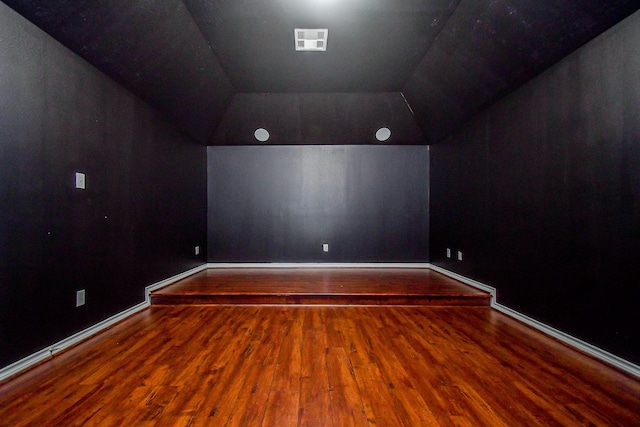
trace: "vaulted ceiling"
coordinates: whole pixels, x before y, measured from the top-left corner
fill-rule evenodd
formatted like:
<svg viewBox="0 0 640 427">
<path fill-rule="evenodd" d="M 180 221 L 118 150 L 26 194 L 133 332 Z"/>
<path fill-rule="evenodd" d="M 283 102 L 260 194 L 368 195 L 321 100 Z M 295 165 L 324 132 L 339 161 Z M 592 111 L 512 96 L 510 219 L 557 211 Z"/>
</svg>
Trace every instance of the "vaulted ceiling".
<svg viewBox="0 0 640 427">
<path fill-rule="evenodd" d="M 7 4 L 98 68 L 172 118 L 189 134 L 200 141 L 211 143 L 214 134 L 235 94 L 254 93 L 401 93 L 412 111 L 427 143 L 437 142 L 453 133 L 474 114 L 509 93 L 565 56 L 640 8 L 637 0 L 232 0 L 63 0 L 48 2 L 29 0 L 4 0 Z M 327 52 L 295 52 L 293 28 L 328 28 Z"/>
</svg>

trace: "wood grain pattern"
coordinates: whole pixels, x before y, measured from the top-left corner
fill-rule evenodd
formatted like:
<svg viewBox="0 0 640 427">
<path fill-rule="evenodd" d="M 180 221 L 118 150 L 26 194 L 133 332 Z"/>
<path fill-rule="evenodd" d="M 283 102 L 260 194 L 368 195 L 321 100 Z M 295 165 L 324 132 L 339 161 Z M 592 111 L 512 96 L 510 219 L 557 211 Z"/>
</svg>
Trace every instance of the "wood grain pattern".
<svg viewBox="0 0 640 427">
<path fill-rule="evenodd" d="M 36 425 L 141 425 L 316 426 L 541 425 L 636 425 L 640 406 L 640 382 L 568 348 L 487 307 L 333 307 L 164 306 L 150 308 L 0 387 L 0 424 L 13 426 Z"/>
<path fill-rule="evenodd" d="M 428 269 L 370 268 L 276 268 L 232 268 L 228 269 L 208 269 L 152 293 L 151 297 L 153 305 L 196 304 L 228 305 L 232 304 L 367 305 L 398 305 L 485 306 L 490 305 L 490 295 Z"/>
</svg>

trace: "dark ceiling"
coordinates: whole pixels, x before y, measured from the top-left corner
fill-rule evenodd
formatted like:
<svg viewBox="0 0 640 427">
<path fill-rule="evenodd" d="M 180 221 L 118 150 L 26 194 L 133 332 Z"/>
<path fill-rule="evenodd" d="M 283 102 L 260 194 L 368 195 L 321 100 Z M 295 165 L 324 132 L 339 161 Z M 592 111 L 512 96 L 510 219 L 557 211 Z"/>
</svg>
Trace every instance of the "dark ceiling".
<svg viewBox="0 0 640 427">
<path fill-rule="evenodd" d="M 202 142 L 209 142 L 235 93 L 346 93 L 401 92 L 413 110 L 427 142 L 436 142 L 455 132 L 463 122 L 638 9 L 639 0 L 485 0 L 94 0 L 63 0 L 47 2 L 28 0 L 5 0 L 7 4 L 94 65 L 157 108 L 175 119 L 185 131 Z M 295 52 L 292 30 L 296 28 L 329 28 L 327 52 Z"/>
<path fill-rule="evenodd" d="M 369 0 L 280 0 L 226 1 L 184 0 L 226 72 L 237 92 L 387 92 L 400 91 L 424 56 L 459 1 L 441 0 L 419 1 L 415 0 L 391 1 Z M 329 32 L 327 52 L 297 52 L 294 48 L 294 28 L 327 28 Z"/>
</svg>

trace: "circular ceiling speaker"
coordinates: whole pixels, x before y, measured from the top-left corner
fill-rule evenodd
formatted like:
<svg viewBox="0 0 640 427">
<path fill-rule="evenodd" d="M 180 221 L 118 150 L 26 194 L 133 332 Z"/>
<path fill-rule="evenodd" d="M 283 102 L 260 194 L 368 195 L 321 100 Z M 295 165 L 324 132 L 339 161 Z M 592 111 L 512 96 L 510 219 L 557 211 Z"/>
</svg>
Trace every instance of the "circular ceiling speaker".
<svg viewBox="0 0 640 427">
<path fill-rule="evenodd" d="M 262 128 L 257 128 L 254 133 L 254 137 L 260 142 L 264 142 L 268 140 L 270 136 L 269 132 L 266 129 Z"/>
<path fill-rule="evenodd" d="M 391 133 L 390 129 L 386 127 L 379 128 L 375 135 L 377 140 L 383 142 L 389 139 L 391 135 Z"/>
</svg>

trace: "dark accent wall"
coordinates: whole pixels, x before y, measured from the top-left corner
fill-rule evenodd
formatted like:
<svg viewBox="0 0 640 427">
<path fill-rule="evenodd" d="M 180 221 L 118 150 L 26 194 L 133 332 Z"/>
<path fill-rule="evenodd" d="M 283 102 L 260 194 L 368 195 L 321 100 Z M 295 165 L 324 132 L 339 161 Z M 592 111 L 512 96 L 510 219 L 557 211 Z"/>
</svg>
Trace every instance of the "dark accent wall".
<svg viewBox="0 0 640 427">
<path fill-rule="evenodd" d="M 262 144 L 255 139 L 254 132 L 259 126 L 266 129 L 271 133 L 266 145 L 313 145 L 324 144 L 329 145 L 380 144 L 375 135 L 377 130 L 387 126 L 391 131 L 391 136 L 384 144 L 424 144 L 425 140 L 401 92 L 377 93 L 248 93 L 236 94 L 227 109 L 210 143 L 212 145 L 241 145 Z"/>
<path fill-rule="evenodd" d="M 640 77 L 640 13 L 636 13 L 472 120 L 457 136 L 431 148 L 431 262 L 496 287 L 499 302 L 636 363 L 640 363 L 640 284 Z M 446 247 L 463 251 L 463 261 L 451 261 L 445 257 Z"/>
<path fill-rule="evenodd" d="M 194 257 L 194 246 L 206 244 L 206 148 L 179 133 L 145 104 L 0 2 L 0 366 L 5 366 L 144 300 L 144 286 L 204 263 L 206 256 Z M 87 190 L 74 189 L 75 171 L 86 172 Z M 87 305 L 75 308 L 75 293 L 86 288 Z"/>
<path fill-rule="evenodd" d="M 208 147 L 208 246 L 210 262 L 367 262 L 402 261 L 428 262 L 428 234 L 429 148 L 424 146 L 244 146 L 240 147 Z M 329 253 L 322 252 L 322 243 L 329 243 Z"/>
</svg>

